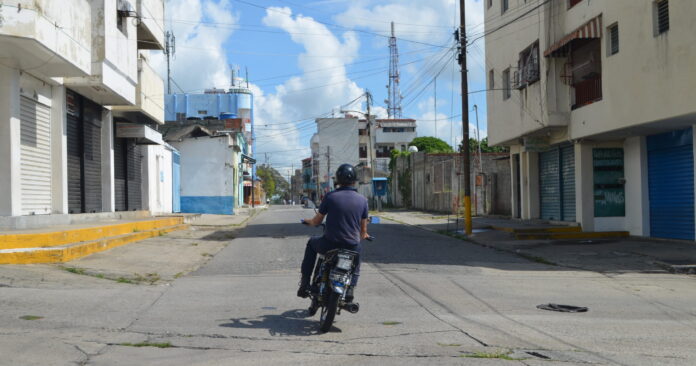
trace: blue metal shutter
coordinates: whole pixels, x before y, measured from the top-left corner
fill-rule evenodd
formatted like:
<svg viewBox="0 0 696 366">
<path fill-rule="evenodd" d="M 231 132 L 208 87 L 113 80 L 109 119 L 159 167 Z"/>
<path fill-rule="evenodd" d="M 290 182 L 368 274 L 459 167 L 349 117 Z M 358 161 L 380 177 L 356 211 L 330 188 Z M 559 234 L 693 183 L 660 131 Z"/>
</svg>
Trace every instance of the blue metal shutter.
<svg viewBox="0 0 696 366">
<path fill-rule="evenodd" d="M 559 176 L 560 172 L 559 155 L 559 149 L 556 148 L 539 154 L 540 191 L 541 211 L 541 218 L 548 220 L 561 220 L 561 190 Z"/>
<path fill-rule="evenodd" d="M 647 137 L 650 212 L 650 228 L 651 236 L 656 237 L 694 240 L 695 225 L 694 218 L 694 162 L 692 129 L 687 129 L 650 136 Z"/>
<path fill-rule="evenodd" d="M 561 158 L 561 175 L 562 215 L 561 220 L 566 221 L 576 221 L 575 181 L 575 165 L 574 146 L 571 145 L 560 148 Z"/>
</svg>

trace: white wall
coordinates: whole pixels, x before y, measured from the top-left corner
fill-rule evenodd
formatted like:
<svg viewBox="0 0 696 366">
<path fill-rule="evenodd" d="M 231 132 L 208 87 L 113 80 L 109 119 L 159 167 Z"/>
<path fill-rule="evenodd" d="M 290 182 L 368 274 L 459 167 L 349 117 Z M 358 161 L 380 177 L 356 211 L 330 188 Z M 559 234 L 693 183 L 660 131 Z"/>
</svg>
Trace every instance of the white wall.
<svg viewBox="0 0 696 366">
<path fill-rule="evenodd" d="M 143 176 L 146 187 L 143 187 L 146 192 L 144 196 L 147 207 L 153 214 L 172 213 L 173 186 L 172 175 L 172 151 L 162 145 L 148 145 L 143 147 L 145 154 L 147 168 Z"/>
<path fill-rule="evenodd" d="M 18 70 L 0 65 L 0 186 L 2 190 L 0 196 L 0 215 L 7 216 L 15 216 L 21 214 L 20 171 L 20 96 L 19 92 L 20 84 L 20 75 Z"/>
<path fill-rule="evenodd" d="M 359 161 L 359 151 L 358 118 L 326 118 L 316 120 L 318 131 L 313 139 L 312 152 L 317 159 L 315 164 L 319 163 L 319 178 L 320 182 L 325 182 L 334 175 L 336 170 L 340 165 L 345 163 L 353 165 L 357 165 Z M 330 166 L 328 165 L 327 154 L 330 154 Z"/>
<path fill-rule="evenodd" d="M 208 137 L 192 138 L 186 139 L 181 142 L 173 142 L 172 145 L 181 153 L 181 196 L 231 196 L 235 194 L 232 169 L 233 161 L 232 148 L 228 146 L 228 140 L 226 136 L 213 138 Z"/>
</svg>

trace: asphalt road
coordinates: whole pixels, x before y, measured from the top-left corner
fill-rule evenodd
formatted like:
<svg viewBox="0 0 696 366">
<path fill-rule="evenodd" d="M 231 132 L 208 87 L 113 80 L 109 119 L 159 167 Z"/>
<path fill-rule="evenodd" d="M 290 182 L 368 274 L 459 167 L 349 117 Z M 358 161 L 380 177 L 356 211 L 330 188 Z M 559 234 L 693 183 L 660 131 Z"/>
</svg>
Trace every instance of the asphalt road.
<svg viewBox="0 0 696 366">
<path fill-rule="evenodd" d="M 33 286 L 0 287 L 0 365 L 233 365 L 312 364 L 358 365 L 451 364 L 484 365 L 696 365 L 696 294 L 693 277 L 661 274 L 630 273 L 612 276 L 544 265 L 509 254 L 389 221 L 369 227 L 376 240 L 365 244 L 363 271 L 355 299 L 362 305 L 358 314 L 341 313 L 331 333 L 318 334 L 318 316 L 306 318 L 307 300 L 295 297 L 300 263 L 307 237 L 319 231 L 299 224 L 300 218 L 310 218 L 314 211 L 293 207 L 273 207 L 259 215 L 202 268 L 169 284 L 155 286 L 122 284 L 84 276 Z M 541 303 L 560 303 L 590 307 L 587 313 L 560 313 L 536 309 Z M 27 314 L 44 317 L 36 320 L 20 319 Z"/>
</svg>

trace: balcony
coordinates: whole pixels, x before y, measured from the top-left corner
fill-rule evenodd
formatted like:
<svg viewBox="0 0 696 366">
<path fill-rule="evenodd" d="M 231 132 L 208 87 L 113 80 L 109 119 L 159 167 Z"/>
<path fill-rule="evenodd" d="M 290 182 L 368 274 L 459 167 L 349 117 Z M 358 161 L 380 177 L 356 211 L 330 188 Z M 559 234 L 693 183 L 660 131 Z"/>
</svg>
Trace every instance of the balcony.
<svg viewBox="0 0 696 366">
<path fill-rule="evenodd" d="M 572 107 L 573 110 L 593 103 L 602 100 L 602 81 L 601 76 L 596 76 L 596 75 L 573 84 L 572 86 L 574 90 L 574 101 Z"/>
<path fill-rule="evenodd" d="M 136 85 L 135 104 L 123 106 L 113 106 L 114 116 L 121 116 L 134 122 L 142 122 L 140 123 L 155 122 L 159 124 L 164 124 L 164 82 L 156 72 L 149 65 L 143 57 L 138 60 L 138 84 Z M 148 118 L 144 121 L 142 117 Z"/>
<path fill-rule="evenodd" d="M 36 75 L 47 77 L 77 77 L 89 75 L 91 70 L 91 56 L 92 34 L 91 29 L 90 0 L 64 0 L 59 2 L 52 0 L 36 0 L 29 2 L 22 2 L 23 7 L 18 7 L 16 1 L 0 3 L 0 49 L 4 59 L 3 64 L 30 71 Z M 71 14 L 70 18 L 64 15 Z"/>
<path fill-rule="evenodd" d="M 164 15 L 164 4 L 163 0 L 137 0 L 137 13 L 139 17 L 139 21 L 137 31 L 138 49 L 149 49 L 164 50 L 164 27 L 163 23 Z"/>
</svg>

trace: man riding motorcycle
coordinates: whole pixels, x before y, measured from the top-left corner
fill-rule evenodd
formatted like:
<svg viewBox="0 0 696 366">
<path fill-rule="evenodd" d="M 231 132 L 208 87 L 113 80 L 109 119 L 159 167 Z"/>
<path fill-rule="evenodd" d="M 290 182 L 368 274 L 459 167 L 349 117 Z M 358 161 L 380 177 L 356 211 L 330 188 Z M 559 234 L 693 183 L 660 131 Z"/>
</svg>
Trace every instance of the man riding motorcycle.
<svg viewBox="0 0 696 366">
<path fill-rule="evenodd" d="M 361 253 L 361 240 L 371 237 L 367 234 L 368 214 L 368 206 L 367 199 L 356 191 L 355 184 L 357 180 L 357 174 L 353 166 L 349 164 L 342 164 L 336 171 L 335 178 L 340 188 L 327 194 L 324 198 L 315 217 L 310 220 L 303 220 L 304 224 L 312 226 L 320 226 L 326 216 L 326 229 L 324 235 L 312 237 L 307 244 L 301 268 L 302 275 L 297 297 L 308 298 L 311 277 L 316 259 L 317 253 L 322 254 L 334 249 L 347 249 Z M 346 294 L 346 302 L 353 302 L 353 289 L 357 284 L 360 268 L 360 259 L 358 255 L 355 271 L 351 282 L 351 286 Z"/>
</svg>

